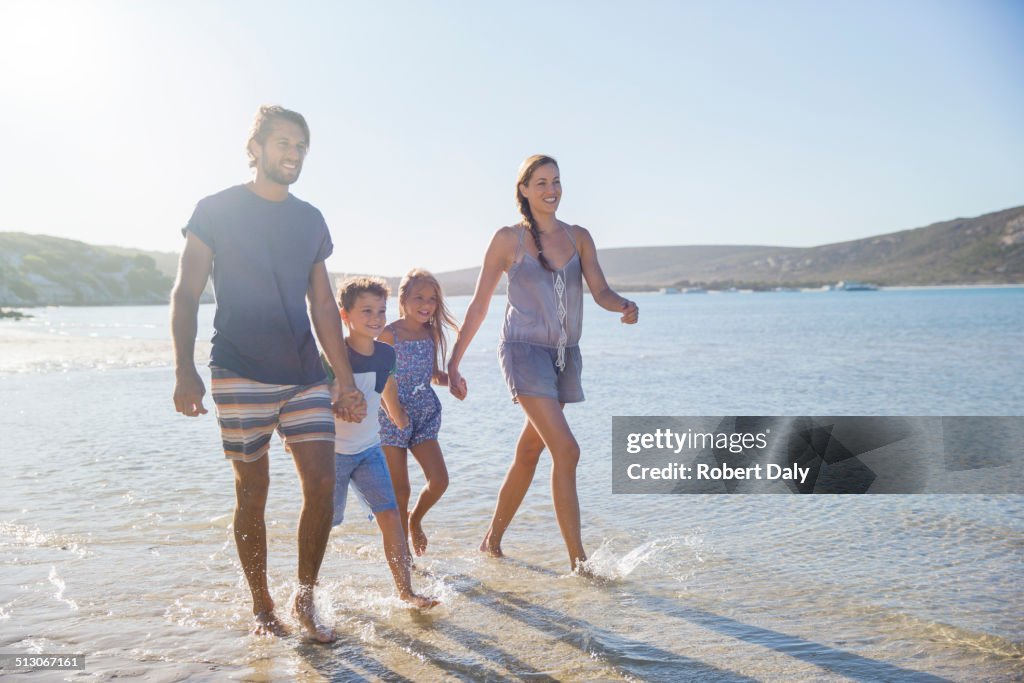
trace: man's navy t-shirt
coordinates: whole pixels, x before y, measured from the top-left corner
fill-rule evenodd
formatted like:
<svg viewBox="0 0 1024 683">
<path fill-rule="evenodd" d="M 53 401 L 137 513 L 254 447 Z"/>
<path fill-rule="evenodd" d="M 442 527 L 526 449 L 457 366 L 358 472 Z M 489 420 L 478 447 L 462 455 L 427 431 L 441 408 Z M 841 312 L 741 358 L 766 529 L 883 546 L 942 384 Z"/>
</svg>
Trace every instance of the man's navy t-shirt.
<svg viewBox="0 0 1024 683">
<path fill-rule="evenodd" d="M 182 233 L 191 232 L 213 251 L 213 279 L 217 305 L 212 342 L 211 364 L 228 369 L 246 378 L 263 383 L 305 385 L 322 381 L 325 376 L 320 362 L 307 311 L 306 295 L 313 266 L 331 256 L 333 246 L 327 226 L 319 209 L 291 195 L 281 202 L 265 200 L 242 184 L 202 199 Z"/>
</svg>

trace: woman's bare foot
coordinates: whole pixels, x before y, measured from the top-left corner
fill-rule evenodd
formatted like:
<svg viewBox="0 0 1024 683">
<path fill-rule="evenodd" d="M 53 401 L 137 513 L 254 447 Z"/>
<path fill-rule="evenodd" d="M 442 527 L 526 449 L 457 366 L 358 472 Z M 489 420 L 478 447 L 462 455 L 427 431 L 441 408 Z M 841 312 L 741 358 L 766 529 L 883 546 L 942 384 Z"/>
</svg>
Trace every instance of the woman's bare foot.
<svg viewBox="0 0 1024 683">
<path fill-rule="evenodd" d="M 314 605 L 312 589 L 300 588 L 293 606 L 293 614 L 306 633 L 306 636 L 315 642 L 322 643 L 330 643 L 336 641 L 336 635 L 332 628 L 320 622 Z"/>
<path fill-rule="evenodd" d="M 429 609 L 440 604 L 440 601 L 434 598 L 425 597 L 415 593 L 411 592 L 405 594 L 400 594 L 400 598 L 404 601 L 409 603 L 419 609 Z"/>
<path fill-rule="evenodd" d="M 265 610 L 254 613 L 254 623 L 251 629 L 252 634 L 258 636 L 271 636 L 282 637 L 288 635 L 288 629 L 279 621 L 271 606 L 270 610 Z"/>
<path fill-rule="evenodd" d="M 416 556 L 421 556 L 425 554 L 428 544 L 428 539 L 419 522 L 413 520 L 410 515 L 409 524 L 409 534 L 412 544 L 412 548 Z"/>
<path fill-rule="evenodd" d="M 489 530 L 479 547 L 479 551 L 487 554 L 493 557 L 505 557 L 500 546 L 500 540 L 494 540 L 490 531 Z"/>
</svg>

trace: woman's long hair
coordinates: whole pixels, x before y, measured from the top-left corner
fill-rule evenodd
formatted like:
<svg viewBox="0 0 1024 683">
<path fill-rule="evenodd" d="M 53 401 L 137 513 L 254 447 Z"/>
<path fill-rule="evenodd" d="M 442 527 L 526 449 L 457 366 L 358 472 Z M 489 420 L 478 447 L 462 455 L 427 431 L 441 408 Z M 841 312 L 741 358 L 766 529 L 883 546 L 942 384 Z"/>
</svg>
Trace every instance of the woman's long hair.
<svg viewBox="0 0 1024 683">
<path fill-rule="evenodd" d="M 415 268 L 409 271 L 403 278 L 398 288 L 399 308 L 400 317 L 406 317 L 405 305 L 413 289 L 421 283 L 426 283 L 433 287 L 437 299 L 437 303 L 433 316 L 427 324 L 430 329 L 433 340 L 435 344 L 437 369 L 442 370 L 446 369 L 447 340 L 445 332 L 446 327 L 457 334 L 458 330 L 457 323 L 444 302 L 443 291 L 440 284 L 434 275 L 427 270 Z"/>
<path fill-rule="evenodd" d="M 558 167 L 557 161 L 552 157 L 546 155 L 538 154 L 529 157 L 521 164 L 518 175 L 515 192 L 519 211 L 523 217 L 532 236 L 538 251 L 538 260 L 542 266 L 549 271 L 555 270 L 550 264 L 544 254 L 541 245 L 540 234 L 527 199 L 520 190 L 520 185 L 528 184 L 537 168 L 548 164 L 552 164 Z"/>
</svg>

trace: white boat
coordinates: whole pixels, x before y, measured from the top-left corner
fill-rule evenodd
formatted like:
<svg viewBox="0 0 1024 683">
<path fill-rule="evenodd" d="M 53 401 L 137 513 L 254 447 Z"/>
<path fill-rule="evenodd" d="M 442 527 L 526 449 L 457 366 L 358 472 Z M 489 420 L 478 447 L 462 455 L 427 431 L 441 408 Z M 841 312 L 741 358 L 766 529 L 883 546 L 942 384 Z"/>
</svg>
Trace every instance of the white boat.
<svg viewBox="0 0 1024 683">
<path fill-rule="evenodd" d="M 840 281 L 832 288 L 837 291 L 876 291 L 880 288 L 871 284 L 863 283 L 856 281 Z"/>
</svg>

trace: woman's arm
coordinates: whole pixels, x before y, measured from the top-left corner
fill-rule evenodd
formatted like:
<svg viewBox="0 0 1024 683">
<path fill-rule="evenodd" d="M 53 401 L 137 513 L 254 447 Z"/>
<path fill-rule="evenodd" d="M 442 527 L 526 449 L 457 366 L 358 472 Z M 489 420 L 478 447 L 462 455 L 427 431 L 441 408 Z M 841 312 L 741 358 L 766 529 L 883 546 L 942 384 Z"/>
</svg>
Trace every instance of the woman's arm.
<svg viewBox="0 0 1024 683">
<path fill-rule="evenodd" d="M 459 363 L 486 316 L 492 296 L 502 275 L 511 265 L 518 240 L 513 228 L 505 227 L 498 230 L 493 237 L 485 255 L 474 293 L 462 325 L 459 330 L 448 365 L 448 385 L 451 393 L 461 400 L 465 398 L 467 391 L 466 383 L 459 372 Z"/>
<path fill-rule="evenodd" d="M 622 313 L 621 322 L 628 324 L 637 323 L 639 310 L 637 304 L 621 296 L 611 289 L 604 275 L 597 258 L 597 251 L 592 237 L 586 229 L 579 226 L 574 226 L 575 237 L 583 274 L 589 289 L 596 303 L 606 310 Z"/>
</svg>

